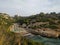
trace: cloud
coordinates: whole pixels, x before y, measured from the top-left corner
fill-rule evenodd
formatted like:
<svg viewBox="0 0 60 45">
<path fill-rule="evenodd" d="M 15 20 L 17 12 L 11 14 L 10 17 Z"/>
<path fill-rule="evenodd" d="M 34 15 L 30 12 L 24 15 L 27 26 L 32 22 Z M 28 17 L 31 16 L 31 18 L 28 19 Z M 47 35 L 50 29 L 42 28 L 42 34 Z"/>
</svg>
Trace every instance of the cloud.
<svg viewBox="0 0 60 45">
<path fill-rule="evenodd" d="M 55 11 L 56 12 L 60 12 L 60 8 L 59 10 L 60 6 L 59 3 L 60 5 L 60 1 L 58 0 L 0 0 L 0 12 L 5 12 L 13 15 L 18 13 L 19 14 L 22 16 L 27 16 L 35 14 L 42 12 L 50 12 Z"/>
</svg>

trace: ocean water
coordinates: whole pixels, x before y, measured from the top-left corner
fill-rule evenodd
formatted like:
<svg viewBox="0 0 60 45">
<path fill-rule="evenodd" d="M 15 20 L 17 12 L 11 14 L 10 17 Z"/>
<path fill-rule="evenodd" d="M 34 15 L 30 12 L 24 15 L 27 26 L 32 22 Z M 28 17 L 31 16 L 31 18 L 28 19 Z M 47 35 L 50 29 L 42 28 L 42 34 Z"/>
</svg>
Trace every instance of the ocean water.
<svg viewBox="0 0 60 45">
<path fill-rule="evenodd" d="M 38 36 L 34 35 L 36 36 L 27 36 L 27 38 L 36 42 L 41 43 L 41 42 L 45 44 L 43 45 L 60 45 L 60 39 L 56 38 L 58 39 L 52 38 L 48 38 L 40 36 Z"/>
</svg>

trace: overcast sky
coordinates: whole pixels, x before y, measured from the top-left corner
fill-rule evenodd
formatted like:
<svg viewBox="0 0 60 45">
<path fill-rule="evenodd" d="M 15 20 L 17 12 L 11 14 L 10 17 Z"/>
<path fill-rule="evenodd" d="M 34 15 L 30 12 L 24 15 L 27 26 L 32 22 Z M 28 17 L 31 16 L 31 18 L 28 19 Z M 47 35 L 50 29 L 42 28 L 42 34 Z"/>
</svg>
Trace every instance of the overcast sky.
<svg viewBox="0 0 60 45">
<path fill-rule="evenodd" d="M 11 15 L 19 14 L 19 15 L 23 16 L 27 16 L 40 13 L 41 12 L 46 12 L 44 13 L 49 12 L 60 12 L 60 0 L 0 0 L 0 12 L 7 13 Z"/>
</svg>

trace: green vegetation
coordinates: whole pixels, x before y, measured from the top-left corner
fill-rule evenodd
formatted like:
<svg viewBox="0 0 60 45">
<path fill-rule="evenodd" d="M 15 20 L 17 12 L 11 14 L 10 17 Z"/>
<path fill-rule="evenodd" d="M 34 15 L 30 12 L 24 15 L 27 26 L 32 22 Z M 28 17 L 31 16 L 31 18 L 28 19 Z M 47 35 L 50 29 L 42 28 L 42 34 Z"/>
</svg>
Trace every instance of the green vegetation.
<svg viewBox="0 0 60 45">
<path fill-rule="evenodd" d="M 59 13 L 51 12 L 50 14 L 46 13 L 48 14 L 44 14 L 42 11 L 42 13 L 34 15 L 28 17 L 24 17 L 18 16 L 19 17 L 15 16 L 19 19 L 15 22 L 17 22 L 21 24 L 19 25 L 26 24 L 27 26 L 27 27 L 34 29 L 43 27 L 44 28 L 58 29 L 58 26 L 60 23 L 59 24 L 60 19 L 59 18 L 60 14 Z M 34 23 L 38 23 L 39 22 L 45 23 L 47 24 L 41 24 L 36 26 L 35 24 L 34 26 Z M 47 21 L 48 23 L 46 23 Z M 15 17 L 14 16 L 14 18 L 15 18 Z M 29 26 L 30 24 L 30 27 Z"/>
<path fill-rule="evenodd" d="M 59 23 L 60 19 L 59 18 L 60 14 L 59 13 L 51 12 L 50 14 L 46 13 L 48 14 L 44 14 L 42 11 L 40 14 L 38 14 L 27 17 L 15 16 L 14 18 L 16 19 L 17 18 L 19 19 L 15 22 L 18 22 L 20 25 L 25 24 L 27 25 L 27 28 L 29 24 L 31 29 L 32 27 L 33 29 L 36 28 L 41 28 L 41 26 L 37 25 L 38 26 L 34 26 L 34 23 L 43 22 L 41 23 L 45 23 L 47 24 L 44 26 L 44 24 L 41 24 L 43 28 L 44 27 L 54 28 L 57 29 L 58 27 L 56 26 L 60 24 Z M 45 22 L 49 22 L 47 23 Z"/>
</svg>

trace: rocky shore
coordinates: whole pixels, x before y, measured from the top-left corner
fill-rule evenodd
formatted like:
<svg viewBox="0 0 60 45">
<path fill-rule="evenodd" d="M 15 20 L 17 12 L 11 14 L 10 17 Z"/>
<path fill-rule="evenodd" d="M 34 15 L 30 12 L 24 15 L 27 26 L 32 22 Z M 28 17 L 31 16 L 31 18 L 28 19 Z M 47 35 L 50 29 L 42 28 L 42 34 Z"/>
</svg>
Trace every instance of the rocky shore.
<svg viewBox="0 0 60 45">
<path fill-rule="evenodd" d="M 39 29 L 33 30 L 31 29 L 28 31 L 36 35 L 39 35 L 50 38 L 60 38 L 60 32 L 58 31 L 53 30 L 47 28 L 43 29 Z"/>
<path fill-rule="evenodd" d="M 11 26 L 10 31 L 14 31 L 16 33 L 20 33 L 20 34 L 25 36 L 26 35 L 33 34 L 34 35 L 38 35 L 50 38 L 60 38 L 60 32 L 58 31 L 53 30 L 48 28 L 37 29 L 33 30 L 35 29 L 25 28 L 19 27 L 19 25 L 17 24 L 15 24 Z M 16 29 L 17 29 L 17 30 L 16 31 Z"/>
</svg>

